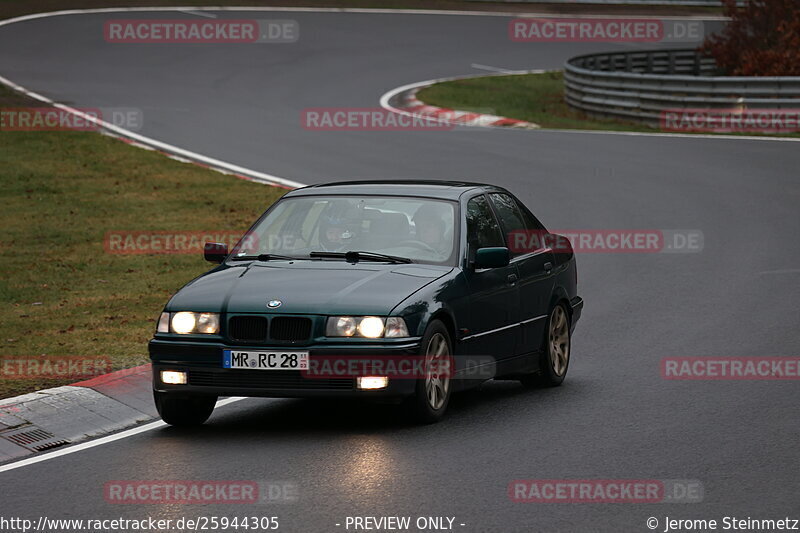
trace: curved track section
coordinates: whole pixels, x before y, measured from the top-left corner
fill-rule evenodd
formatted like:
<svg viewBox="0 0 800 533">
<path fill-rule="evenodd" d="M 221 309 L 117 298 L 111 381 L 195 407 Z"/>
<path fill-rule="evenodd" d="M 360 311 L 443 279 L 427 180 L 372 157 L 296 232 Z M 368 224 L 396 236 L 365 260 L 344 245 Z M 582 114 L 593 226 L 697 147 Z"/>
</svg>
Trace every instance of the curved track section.
<svg viewBox="0 0 800 533">
<path fill-rule="evenodd" d="M 642 531 L 648 516 L 720 518 L 727 515 L 779 518 L 796 509 L 798 420 L 796 382 L 676 382 L 660 379 L 660 359 L 677 356 L 786 356 L 800 353 L 796 314 L 800 283 L 799 151 L 793 142 L 477 129 L 436 132 L 328 132 L 303 129 L 302 110 L 317 107 L 377 107 L 381 94 L 414 81 L 472 74 L 472 63 L 513 70 L 559 68 L 569 56 L 623 46 L 602 44 L 523 44 L 508 41 L 505 17 L 422 14 L 279 12 L 214 13 L 219 17 L 296 19 L 302 36 L 294 45 L 109 45 L 102 38 L 104 19 L 186 17 L 182 12 L 58 15 L 0 27 L 0 75 L 52 99 L 72 106 L 140 108 L 145 115 L 142 135 L 216 159 L 303 183 L 339 178 L 463 178 L 498 183 L 517 193 L 549 227 L 585 229 L 699 229 L 706 238 L 702 254 L 582 254 L 578 271 L 586 307 L 575 337 L 569 380 L 562 389 L 527 392 L 510 382 L 486 385 L 481 392 L 455 398 L 449 419 L 433 427 L 398 427 L 391 409 L 308 402 L 245 400 L 219 410 L 207 427 L 189 433 L 164 428 L 1 474 L 4 492 L 0 515 L 111 517 L 226 515 L 242 514 L 231 506 L 171 507 L 110 506 L 103 500 L 103 484 L 110 480 L 185 479 L 291 480 L 299 487 L 300 501 L 260 512 L 279 515 L 285 531 L 332 531 L 350 515 L 453 515 L 462 531 Z M 705 486 L 704 502 L 693 505 L 540 505 L 511 503 L 506 492 L 511 479 L 699 479 Z"/>
</svg>

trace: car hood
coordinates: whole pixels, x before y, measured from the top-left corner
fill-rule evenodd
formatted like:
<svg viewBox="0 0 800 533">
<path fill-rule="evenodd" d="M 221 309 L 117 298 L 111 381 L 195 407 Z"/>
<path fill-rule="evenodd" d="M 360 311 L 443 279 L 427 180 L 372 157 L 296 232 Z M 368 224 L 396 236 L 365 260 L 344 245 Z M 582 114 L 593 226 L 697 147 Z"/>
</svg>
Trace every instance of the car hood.
<svg viewBox="0 0 800 533">
<path fill-rule="evenodd" d="M 291 262 L 255 262 L 245 265 L 223 266 L 208 273 L 189 283 L 174 296 L 168 305 L 169 311 L 204 311 L 209 312 L 311 314 L 387 315 L 396 305 L 421 288 L 452 271 L 453 267 L 426 265 L 393 265 L 370 263 L 351 264 L 346 262 L 318 261 Z M 268 309 L 267 302 L 271 300 L 279 300 L 283 303 L 277 309 Z"/>
</svg>

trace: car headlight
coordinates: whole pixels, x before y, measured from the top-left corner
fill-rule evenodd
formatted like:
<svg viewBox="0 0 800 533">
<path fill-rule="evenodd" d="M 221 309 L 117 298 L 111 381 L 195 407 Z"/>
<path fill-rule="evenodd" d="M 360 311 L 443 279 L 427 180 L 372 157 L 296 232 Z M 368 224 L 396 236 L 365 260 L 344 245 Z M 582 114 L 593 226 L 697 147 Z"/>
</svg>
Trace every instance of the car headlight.
<svg viewBox="0 0 800 533">
<path fill-rule="evenodd" d="M 329 317 L 326 328 L 326 335 L 332 337 L 351 337 L 357 332 L 357 322 L 355 318 L 351 317 Z"/>
<path fill-rule="evenodd" d="M 162 313 L 157 328 L 157 333 L 198 334 L 215 334 L 219 333 L 219 313 L 178 312 L 176 313 Z"/>
<path fill-rule="evenodd" d="M 357 328 L 360 335 L 367 338 L 378 338 L 382 336 L 384 332 L 384 321 L 381 317 L 368 316 L 370 317 L 365 317 L 360 320 Z"/>
<path fill-rule="evenodd" d="M 387 317 L 384 336 L 388 338 L 400 338 L 409 337 L 409 332 L 405 320 L 400 317 Z"/>
<path fill-rule="evenodd" d="M 331 337 L 349 337 L 358 336 L 368 338 L 396 338 L 409 336 L 407 327 L 403 318 L 399 317 L 389 317 L 385 319 L 381 317 L 372 316 L 360 317 L 338 316 L 338 317 L 328 317 L 326 328 L 326 336 Z"/>
<path fill-rule="evenodd" d="M 159 318 L 157 328 L 157 333 L 169 333 L 170 323 L 170 313 L 162 312 Z"/>
</svg>

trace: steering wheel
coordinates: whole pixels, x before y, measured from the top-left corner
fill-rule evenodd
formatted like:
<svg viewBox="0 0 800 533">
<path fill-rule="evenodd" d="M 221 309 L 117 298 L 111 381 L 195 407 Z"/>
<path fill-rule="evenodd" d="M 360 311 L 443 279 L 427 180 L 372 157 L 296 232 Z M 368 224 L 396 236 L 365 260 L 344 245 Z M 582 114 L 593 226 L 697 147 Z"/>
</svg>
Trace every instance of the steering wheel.
<svg viewBox="0 0 800 533">
<path fill-rule="evenodd" d="M 410 239 L 402 241 L 397 244 L 398 246 L 407 245 L 411 245 L 420 249 L 431 252 L 435 254 L 440 254 L 440 252 L 433 248 L 433 247 L 422 241 Z"/>
</svg>

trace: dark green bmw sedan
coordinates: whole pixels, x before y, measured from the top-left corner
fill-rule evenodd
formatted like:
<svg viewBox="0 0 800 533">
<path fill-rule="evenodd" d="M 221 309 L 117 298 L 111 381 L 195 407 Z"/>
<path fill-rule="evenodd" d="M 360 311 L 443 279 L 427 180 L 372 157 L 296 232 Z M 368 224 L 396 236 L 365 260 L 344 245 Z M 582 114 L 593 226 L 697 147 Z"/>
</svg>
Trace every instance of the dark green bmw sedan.
<svg viewBox="0 0 800 533">
<path fill-rule="evenodd" d="M 231 251 L 222 243 L 205 244 L 205 259 L 219 265 L 183 287 L 165 306 L 150 346 L 156 407 L 164 421 L 177 426 L 205 423 L 220 396 L 301 397 L 354 397 L 402 402 L 420 422 L 435 422 L 443 416 L 453 393 L 491 379 L 515 379 L 528 386 L 558 386 L 565 378 L 570 360 L 571 336 L 584 304 L 578 295 L 575 256 L 568 240 L 550 233 L 518 199 L 501 187 L 474 183 L 429 181 L 331 183 L 292 190 L 268 209 Z"/>
</svg>

